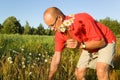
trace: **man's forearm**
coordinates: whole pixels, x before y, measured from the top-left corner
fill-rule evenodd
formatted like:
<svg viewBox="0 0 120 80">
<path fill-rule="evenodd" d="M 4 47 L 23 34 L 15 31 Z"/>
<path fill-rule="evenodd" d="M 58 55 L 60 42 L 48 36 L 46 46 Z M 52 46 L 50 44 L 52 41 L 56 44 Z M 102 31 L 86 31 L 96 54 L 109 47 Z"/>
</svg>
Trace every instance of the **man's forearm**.
<svg viewBox="0 0 120 80">
<path fill-rule="evenodd" d="M 101 48 L 105 46 L 106 44 L 104 40 L 104 39 L 99 40 L 101 41 L 89 41 L 84 43 L 86 47 L 86 49 L 90 50 L 95 49 Z"/>
<path fill-rule="evenodd" d="M 49 72 L 48 80 L 52 80 L 52 78 L 57 69 L 58 66 L 57 65 L 55 66 L 53 67 L 52 65 Z"/>
<path fill-rule="evenodd" d="M 53 56 L 52 61 L 50 66 L 49 77 L 48 75 L 48 80 L 52 80 L 52 78 L 57 69 L 60 62 L 61 54 L 60 52 L 55 52 Z"/>
</svg>

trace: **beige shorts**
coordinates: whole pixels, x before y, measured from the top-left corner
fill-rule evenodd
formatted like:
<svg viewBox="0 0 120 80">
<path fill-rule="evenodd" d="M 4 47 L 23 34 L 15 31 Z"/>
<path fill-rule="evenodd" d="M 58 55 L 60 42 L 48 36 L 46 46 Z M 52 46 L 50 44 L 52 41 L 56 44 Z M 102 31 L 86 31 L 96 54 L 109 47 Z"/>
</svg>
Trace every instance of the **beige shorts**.
<svg viewBox="0 0 120 80">
<path fill-rule="evenodd" d="M 108 44 L 108 45 L 103 48 L 102 48 L 97 52 L 95 54 L 93 53 L 89 53 L 88 51 L 84 50 L 82 52 L 79 59 L 77 66 L 77 68 L 82 68 L 82 67 L 95 69 L 96 68 L 96 64 L 97 62 L 101 62 L 111 65 L 113 68 L 114 66 L 113 65 L 113 61 L 112 60 L 114 56 L 115 50 L 115 42 L 111 43 Z"/>
</svg>

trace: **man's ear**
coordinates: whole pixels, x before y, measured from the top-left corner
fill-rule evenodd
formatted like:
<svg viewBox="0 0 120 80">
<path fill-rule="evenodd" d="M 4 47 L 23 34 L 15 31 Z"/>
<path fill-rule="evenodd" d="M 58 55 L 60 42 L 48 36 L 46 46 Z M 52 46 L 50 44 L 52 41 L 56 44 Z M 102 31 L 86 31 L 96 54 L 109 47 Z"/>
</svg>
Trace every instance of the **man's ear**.
<svg viewBox="0 0 120 80">
<path fill-rule="evenodd" d="M 63 17 L 59 15 L 58 18 L 60 21 L 63 21 Z"/>
</svg>

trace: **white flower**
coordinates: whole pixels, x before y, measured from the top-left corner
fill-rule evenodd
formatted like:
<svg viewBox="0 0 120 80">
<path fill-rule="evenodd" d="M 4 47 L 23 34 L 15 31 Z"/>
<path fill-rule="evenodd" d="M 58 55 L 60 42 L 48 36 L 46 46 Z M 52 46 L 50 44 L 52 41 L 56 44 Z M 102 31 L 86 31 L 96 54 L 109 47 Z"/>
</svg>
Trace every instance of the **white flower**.
<svg viewBox="0 0 120 80">
<path fill-rule="evenodd" d="M 17 51 L 13 50 L 13 53 L 19 53 Z"/>
<path fill-rule="evenodd" d="M 29 72 L 29 75 L 32 75 L 32 72 Z"/>
<path fill-rule="evenodd" d="M 61 32 L 65 32 L 67 30 L 67 26 L 66 28 L 62 23 L 60 27 L 59 28 L 60 33 Z"/>
<path fill-rule="evenodd" d="M 70 26 L 70 24 L 71 26 L 74 21 L 74 15 L 70 16 L 69 15 L 70 19 L 66 20 L 63 21 L 63 22 L 58 28 L 59 31 L 64 33 L 68 28 Z"/>
<path fill-rule="evenodd" d="M 22 68 L 25 68 L 25 65 L 22 65 Z"/>
<path fill-rule="evenodd" d="M 38 55 L 41 56 L 40 52 Z"/>
<path fill-rule="evenodd" d="M 12 57 L 8 57 L 7 60 L 10 61 L 12 60 Z"/>
<path fill-rule="evenodd" d="M 40 60 L 39 56 L 37 59 L 38 60 Z"/>
<path fill-rule="evenodd" d="M 33 53 L 29 53 L 30 57 L 32 54 Z"/>
<path fill-rule="evenodd" d="M 32 65 L 31 68 L 34 68 L 34 65 Z"/>
<path fill-rule="evenodd" d="M 48 62 L 47 58 L 46 60 L 45 58 L 45 62 Z"/>
<path fill-rule="evenodd" d="M 20 76 L 18 76 L 18 79 L 20 79 Z"/>
<path fill-rule="evenodd" d="M 22 65 L 26 64 L 24 63 L 26 62 L 22 62 Z"/>
<path fill-rule="evenodd" d="M 72 18 L 68 21 L 71 23 L 75 22 L 72 20 L 75 18 Z"/>
<path fill-rule="evenodd" d="M 70 26 L 72 23 L 71 19 L 67 19 L 69 20 L 64 20 L 63 25 L 68 26 Z"/>
<path fill-rule="evenodd" d="M 33 63 L 33 65 L 36 65 L 36 63 Z"/>
<path fill-rule="evenodd" d="M 45 56 L 46 55 L 42 55 L 43 59 Z"/>
<path fill-rule="evenodd" d="M 24 51 L 23 47 L 21 50 L 22 51 Z"/>
<path fill-rule="evenodd" d="M 12 58 L 13 57 L 8 57 L 7 60 L 11 65 L 13 63 Z"/>
<path fill-rule="evenodd" d="M 13 62 L 13 61 L 9 61 L 11 65 Z"/>
<path fill-rule="evenodd" d="M 74 14 L 69 14 L 69 17 L 73 17 L 74 19 Z"/>
</svg>

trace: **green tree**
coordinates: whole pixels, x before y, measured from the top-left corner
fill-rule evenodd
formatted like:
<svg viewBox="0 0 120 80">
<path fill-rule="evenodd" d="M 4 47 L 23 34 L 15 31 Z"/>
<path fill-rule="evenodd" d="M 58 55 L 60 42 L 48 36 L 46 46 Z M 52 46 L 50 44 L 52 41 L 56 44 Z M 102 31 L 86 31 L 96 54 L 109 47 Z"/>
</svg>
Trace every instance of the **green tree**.
<svg viewBox="0 0 120 80">
<path fill-rule="evenodd" d="M 3 23 L 3 33 L 10 34 L 21 33 L 21 25 L 17 19 L 15 18 L 17 17 L 11 16 L 7 18 Z"/>
<path fill-rule="evenodd" d="M 37 29 L 33 27 L 31 29 L 31 34 L 36 35 L 37 33 Z"/>
<path fill-rule="evenodd" d="M 1 24 L 0 25 L 0 33 L 2 33 L 2 28 L 3 28 Z"/>
<path fill-rule="evenodd" d="M 42 35 L 46 34 L 45 33 L 45 32 L 44 28 L 42 24 L 40 24 L 37 29 L 37 34 Z"/>
<path fill-rule="evenodd" d="M 116 20 L 112 20 L 108 17 L 104 18 L 106 19 L 101 19 L 100 22 L 104 24 L 110 28 L 114 33 L 114 34 L 118 35 L 116 34 L 120 34 L 120 23 Z"/>
<path fill-rule="evenodd" d="M 24 32 L 24 26 L 21 26 L 21 34 L 25 33 Z"/>
<path fill-rule="evenodd" d="M 26 23 L 24 27 L 24 34 L 31 34 L 31 28 L 27 20 Z"/>
<path fill-rule="evenodd" d="M 2 27 L 1 23 L 0 25 L 0 29 Z"/>
<path fill-rule="evenodd" d="M 52 31 L 49 29 L 45 29 L 45 35 L 54 35 L 54 31 Z"/>
<path fill-rule="evenodd" d="M 45 29 L 45 35 L 50 35 L 50 31 L 51 33 L 50 29 Z"/>
</svg>

